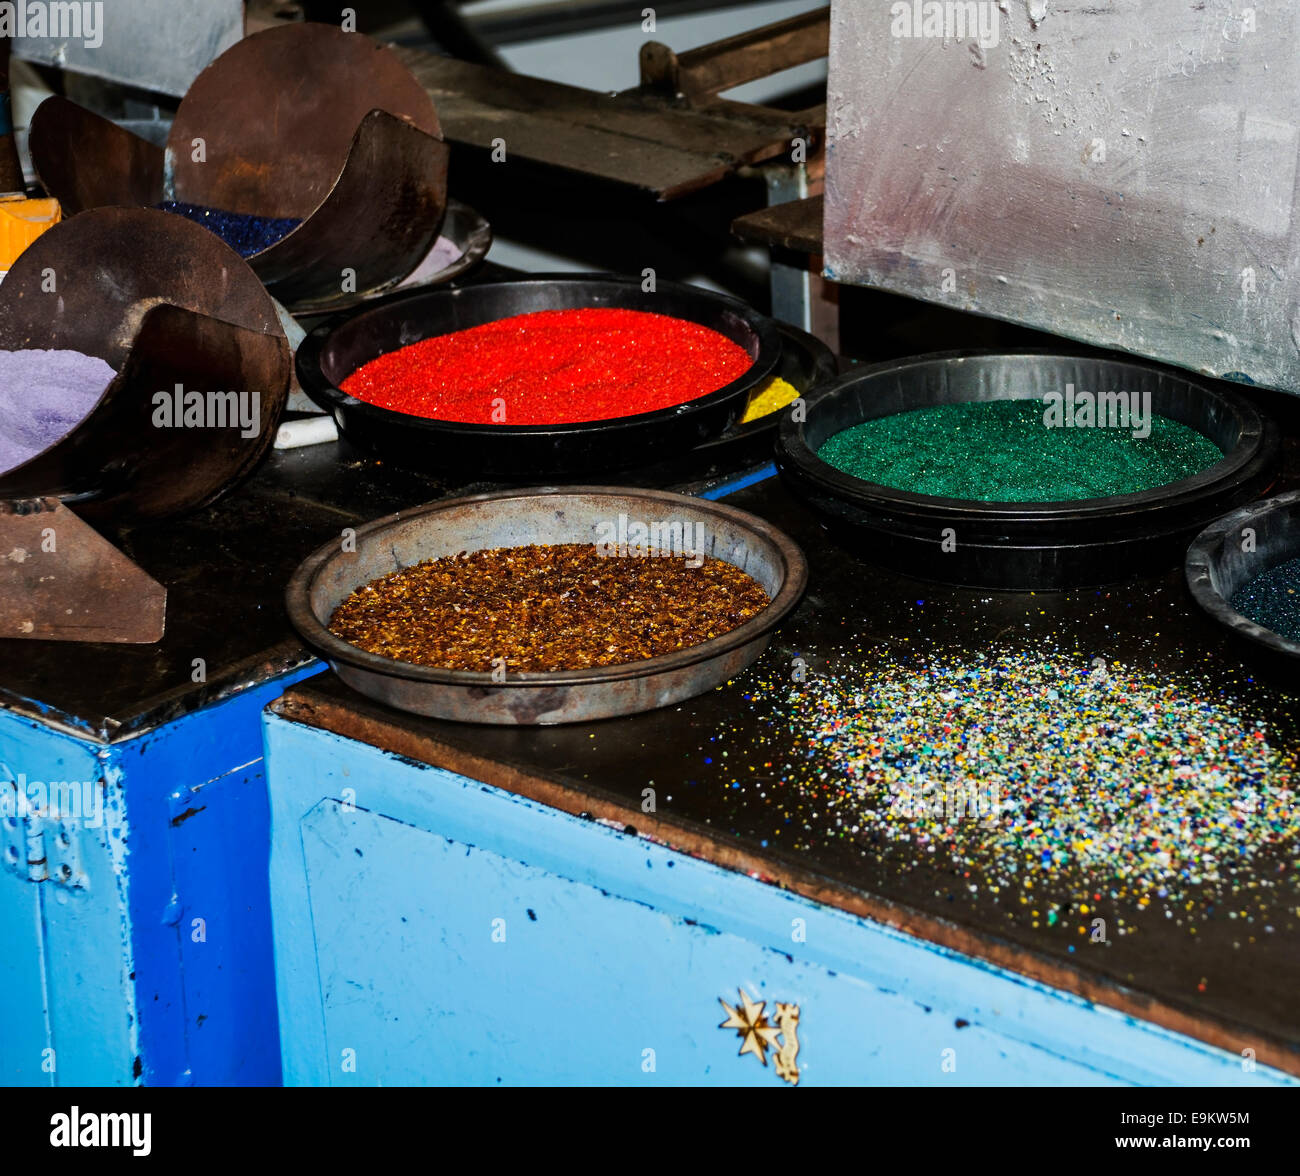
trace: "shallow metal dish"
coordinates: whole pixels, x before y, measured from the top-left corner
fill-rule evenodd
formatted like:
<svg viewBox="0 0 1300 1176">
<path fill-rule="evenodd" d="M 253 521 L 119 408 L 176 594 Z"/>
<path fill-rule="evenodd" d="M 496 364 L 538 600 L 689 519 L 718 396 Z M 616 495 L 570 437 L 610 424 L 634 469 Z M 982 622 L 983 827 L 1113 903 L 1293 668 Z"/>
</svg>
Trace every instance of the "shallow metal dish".
<svg viewBox="0 0 1300 1176">
<path fill-rule="evenodd" d="M 749 666 L 765 649 L 775 628 L 796 605 L 807 583 L 807 563 L 792 539 L 757 517 L 722 504 L 668 492 L 610 487 L 568 487 L 497 492 L 440 501 L 366 524 L 356 530 L 356 552 L 344 553 L 336 540 L 317 551 L 297 569 L 286 590 L 287 612 L 301 636 L 324 656 L 343 681 L 369 697 L 408 712 L 454 721 L 517 725 L 550 725 L 632 714 L 672 704 L 708 691 Z M 503 684 L 489 673 L 449 670 L 403 663 L 364 651 L 330 633 L 326 625 L 339 603 L 360 585 L 425 559 L 484 549 L 532 544 L 597 543 L 600 523 L 617 523 L 620 514 L 644 523 L 702 524 L 706 534 L 705 552 L 747 571 L 767 592 L 772 602 L 759 616 L 723 636 L 688 649 L 619 666 L 551 673 L 511 674 Z"/>
</svg>

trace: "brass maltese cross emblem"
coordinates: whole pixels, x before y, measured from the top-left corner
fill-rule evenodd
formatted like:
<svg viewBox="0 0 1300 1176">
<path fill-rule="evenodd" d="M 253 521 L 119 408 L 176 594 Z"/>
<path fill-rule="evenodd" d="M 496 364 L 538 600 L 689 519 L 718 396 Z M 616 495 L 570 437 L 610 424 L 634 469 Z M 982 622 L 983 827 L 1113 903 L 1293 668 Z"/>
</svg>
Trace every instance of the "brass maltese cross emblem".
<svg viewBox="0 0 1300 1176">
<path fill-rule="evenodd" d="M 719 1027 L 723 1029 L 735 1029 L 741 1039 L 739 1055 L 752 1054 L 766 1067 L 768 1050 L 773 1051 L 773 1064 L 778 1077 L 793 1085 L 798 1083 L 799 1075 L 797 1056 L 800 1048 L 797 1036 L 799 1009 L 797 1005 L 776 1002 L 775 1007 L 774 1023 L 765 1015 L 766 1001 L 753 1001 L 744 989 L 739 988 L 740 1002 L 734 1007 L 719 997 L 719 1001 L 729 1016 Z"/>
</svg>

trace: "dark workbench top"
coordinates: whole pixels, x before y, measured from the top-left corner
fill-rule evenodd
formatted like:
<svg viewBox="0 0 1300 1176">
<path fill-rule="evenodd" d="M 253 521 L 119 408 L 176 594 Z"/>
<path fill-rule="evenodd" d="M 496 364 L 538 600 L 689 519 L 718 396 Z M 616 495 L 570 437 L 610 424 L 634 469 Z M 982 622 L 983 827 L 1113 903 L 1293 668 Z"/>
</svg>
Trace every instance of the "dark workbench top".
<svg viewBox="0 0 1300 1176">
<path fill-rule="evenodd" d="M 1249 677 L 1223 635 L 1190 601 L 1179 570 L 1123 587 L 1058 594 L 999 594 L 924 583 L 877 569 L 830 543 L 813 517 L 772 478 L 723 499 L 775 522 L 802 544 L 811 564 L 811 590 L 755 668 L 727 685 L 682 705 L 623 719 L 573 727 L 487 728 L 438 722 L 398 713 L 352 692 L 330 673 L 295 687 L 274 706 L 282 714 L 516 792 L 573 813 L 613 821 L 690 853 L 987 960 L 1230 1050 L 1255 1049 L 1259 1060 L 1300 1074 L 1300 895 L 1276 918 L 1274 931 L 1247 944 L 1242 925 L 1222 916 L 1201 922 L 1194 936 L 1155 908 L 1140 913 L 1103 900 L 1094 911 L 1115 928 L 1119 915 L 1134 932 L 1094 946 L 1069 935 L 1065 926 L 1033 928 L 1027 918 L 1010 920 L 982 889 L 973 896 L 948 865 L 913 866 L 906 848 L 886 847 L 882 859 L 863 854 L 851 839 L 788 834 L 789 808 L 770 798 L 783 784 L 768 766 L 768 791 L 735 785 L 750 765 L 780 764 L 782 737 L 769 708 L 746 699 L 761 678 L 788 680 L 791 659 L 799 654 L 817 674 L 848 645 L 883 655 L 901 648 L 970 651 L 1001 643 L 1030 649 L 1049 642 L 1107 659 L 1170 674 L 1191 669 L 1244 693 L 1277 743 L 1297 743 L 1295 701 Z M 642 813 L 641 790 L 652 781 L 658 792 L 658 812 Z M 710 741 L 726 731 L 725 745 Z"/>
</svg>

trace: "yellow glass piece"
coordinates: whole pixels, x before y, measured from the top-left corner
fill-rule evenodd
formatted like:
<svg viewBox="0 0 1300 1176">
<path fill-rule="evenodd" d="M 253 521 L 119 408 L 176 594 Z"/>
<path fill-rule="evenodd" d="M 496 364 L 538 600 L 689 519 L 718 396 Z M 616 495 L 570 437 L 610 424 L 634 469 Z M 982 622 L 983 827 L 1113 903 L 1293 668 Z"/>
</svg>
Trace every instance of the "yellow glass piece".
<svg viewBox="0 0 1300 1176">
<path fill-rule="evenodd" d="M 30 198 L 20 195 L 0 196 L 0 271 L 7 271 L 22 252 L 44 232 L 60 221 L 61 211 L 57 200 L 52 198 Z"/>
<path fill-rule="evenodd" d="M 750 423 L 777 411 L 789 404 L 799 396 L 798 389 L 780 377 L 773 377 L 769 382 L 752 393 L 740 421 L 741 425 Z"/>
</svg>

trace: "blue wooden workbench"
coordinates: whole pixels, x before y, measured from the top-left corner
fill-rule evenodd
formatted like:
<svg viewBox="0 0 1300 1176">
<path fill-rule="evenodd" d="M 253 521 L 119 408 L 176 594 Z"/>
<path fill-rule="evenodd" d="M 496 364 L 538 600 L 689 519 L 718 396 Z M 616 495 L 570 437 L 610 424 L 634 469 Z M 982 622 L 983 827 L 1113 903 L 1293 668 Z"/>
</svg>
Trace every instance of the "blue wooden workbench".
<svg viewBox="0 0 1300 1176">
<path fill-rule="evenodd" d="M 266 741 L 273 800 L 272 888 L 285 1083 L 317 1085 L 488 1084 L 781 1085 L 774 1061 L 739 1055 L 739 1033 L 718 1028 L 726 1016 L 720 1001 L 742 1005 L 741 989 L 772 1018 L 778 1002 L 798 1006 L 799 1084 L 968 1085 L 1297 1084 L 1296 1079 L 1267 1067 L 1244 1071 L 1241 1057 L 726 868 L 673 850 L 655 841 L 304 723 L 297 708 L 267 717 Z"/>
</svg>

